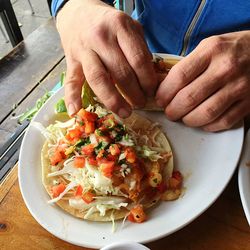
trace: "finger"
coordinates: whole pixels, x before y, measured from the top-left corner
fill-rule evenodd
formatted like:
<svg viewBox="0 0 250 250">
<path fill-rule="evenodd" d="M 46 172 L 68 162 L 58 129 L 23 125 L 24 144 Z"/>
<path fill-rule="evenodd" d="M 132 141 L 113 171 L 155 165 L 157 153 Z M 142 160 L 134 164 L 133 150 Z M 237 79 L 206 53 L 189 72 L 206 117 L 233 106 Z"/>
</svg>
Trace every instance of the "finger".
<svg viewBox="0 0 250 250">
<path fill-rule="evenodd" d="M 206 55 L 205 51 L 198 46 L 195 50 L 186 57 L 181 60 L 175 65 L 171 68 L 166 78 L 160 85 L 157 91 L 156 95 L 156 99 L 159 106 L 166 107 L 171 101 L 178 92 L 187 85 L 200 75 L 201 73 L 205 71 L 208 66 L 210 62 L 210 57 L 208 53 Z"/>
<path fill-rule="evenodd" d="M 88 51 L 84 51 L 81 56 L 82 60 L 82 65 L 85 77 L 88 82 L 90 86 L 106 107 L 112 111 L 118 114 L 120 117 L 125 118 L 129 116 L 131 112 L 131 108 L 125 100 L 120 94 L 111 80 L 110 76 L 101 61 L 97 54 L 94 51 L 90 50 Z"/>
<path fill-rule="evenodd" d="M 144 94 L 142 90 L 139 85 L 137 78 L 134 71 L 129 64 L 123 54 L 123 53 L 114 40 L 112 43 L 113 46 L 99 46 L 100 49 L 97 52 L 102 62 L 105 66 L 111 75 L 113 79 L 118 86 L 120 90 L 126 98 L 129 103 L 133 106 L 139 107 L 143 107 L 145 104 L 145 99 Z"/>
<path fill-rule="evenodd" d="M 231 128 L 240 121 L 243 117 L 249 113 L 250 113 L 249 106 L 250 106 L 250 102 L 246 100 L 235 103 L 225 113 L 209 124 L 202 127 L 205 131 L 214 132 L 229 129 Z"/>
<path fill-rule="evenodd" d="M 73 61 L 69 59 L 67 59 L 67 67 L 65 83 L 65 101 L 67 109 L 68 115 L 72 116 L 82 108 L 81 93 L 84 77 L 82 69 L 81 64 L 75 61 Z"/>
<path fill-rule="evenodd" d="M 141 31 L 138 32 L 133 24 L 133 22 L 131 19 L 127 19 L 126 26 L 125 24 L 126 29 L 121 29 L 117 31 L 117 37 L 118 43 L 124 55 L 129 63 L 133 69 L 141 86 L 145 93 L 149 96 L 154 96 L 157 85 L 157 81 L 155 72 L 153 66 L 152 59 L 152 55 L 149 51 L 145 41 L 141 35 Z"/>
<path fill-rule="evenodd" d="M 177 120 L 183 117 L 201 103 L 225 84 L 223 80 L 223 76 L 221 75 L 217 76 L 214 72 L 217 71 L 213 68 L 216 66 L 209 66 L 205 72 L 204 72 L 193 81 L 189 84 L 180 90 L 165 109 L 166 116 L 171 120 Z"/>
<path fill-rule="evenodd" d="M 220 116 L 221 115 L 234 103 L 242 97 L 242 93 L 241 84 L 236 84 L 236 82 L 231 82 L 226 85 L 202 103 L 189 113 L 182 119 L 184 123 L 188 125 L 188 126 L 197 127 L 203 126 L 210 123 Z"/>
</svg>

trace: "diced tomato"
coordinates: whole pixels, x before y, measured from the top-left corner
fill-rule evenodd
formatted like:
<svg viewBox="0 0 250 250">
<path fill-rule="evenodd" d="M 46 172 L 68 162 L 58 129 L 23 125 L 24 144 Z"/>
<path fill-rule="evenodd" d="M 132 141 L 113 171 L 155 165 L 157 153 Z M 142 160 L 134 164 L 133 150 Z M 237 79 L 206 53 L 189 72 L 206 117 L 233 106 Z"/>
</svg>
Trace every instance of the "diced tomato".
<svg viewBox="0 0 250 250">
<path fill-rule="evenodd" d="M 78 185 L 75 193 L 75 196 L 82 196 L 83 189 L 81 185 Z"/>
<path fill-rule="evenodd" d="M 53 198 L 55 198 L 59 196 L 65 189 L 66 188 L 65 184 L 61 183 L 57 185 L 52 187 L 52 194 Z"/>
<path fill-rule="evenodd" d="M 104 157 L 105 151 L 104 149 L 101 149 L 98 153 L 96 157 L 98 159 L 100 159 Z"/>
<path fill-rule="evenodd" d="M 81 109 L 77 114 L 79 117 L 86 121 L 88 121 L 93 122 L 97 120 L 98 116 L 97 114 L 93 112 L 89 112 L 84 109 Z"/>
<path fill-rule="evenodd" d="M 136 160 L 136 154 L 134 150 L 132 149 L 134 148 L 128 147 L 125 149 L 125 154 L 126 160 L 130 163 L 134 163 Z"/>
<path fill-rule="evenodd" d="M 86 134 L 90 134 L 94 132 L 95 130 L 95 123 L 90 121 L 86 121 L 85 126 L 85 132 Z"/>
<path fill-rule="evenodd" d="M 134 217 L 132 213 L 129 213 L 128 217 L 127 215 L 127 219 L 131 222 L 135 222 L 135 221 Z"/>
<path fill-rule="evenodd" d="M 66 134 L 65 138 L 70 141 L 74 139 L 78 139 L 77 140 L 81 137 L 82 133 L 79 128 L 76 128 L 68 130 L 67 134 Z"/>
<path fill-rule="evenodd" d="M 111 138 L 107 136 L 97 136 L 98 143 L 99 142 L 103 141 L 109 143 L 111 142 Z"/>
<path fill-rule="evenodd" d="M 85 123 L 84 125 L 80 125 L 76 127 L 82 134 L 85 133 Z"/>
<path fill-rule="evenodd" d="M 87 192 L 83 194 L 82 195 L 82 199 L 83 199 L 85 203 L 89 204 L 90 203 L 94 200 L 94 194 L 88 191 L 89 192 Z"/>
<path fill-rule="evenodd" d="M 89 144 L 87 145 L 82 147 L 82 149 L 81 149 L 83 154 L 87 156 L 91 156 L 94 152 L 94 145 L 93 144 Z"/>
<path fill-rule="evenodd" d="M 132 222 L 141 223 L 145 221 L 146 219 L 146 215 L 143 209 L 142 205 L 137 205 L 131 209 L 129 214 L 128 216 L 128 220 Z"/>
<path fill-rule="evenodd" d="M 181 183 L 180 181 L 172 177 L 169 179 L 168 185 L 169 183 L 169 188 L 172 189 L 178 189 L 180 187 Z"/>
<path fill-rule="evenodd" d="M 116 144 L 112 144 L 112 146 L 111 144 L 109 148 L 111 155 L 119 155 L 120 154 L 120 150 L 118 145 Z"/>
<path fill-rule="evenodd" d="M 180 188 L 183 180 L 183 178 L 180 172 L 179 171 L 175 171 L 172 173 L 172 177 L 169 180 L 169 188 L 172 189 L 176 189 Z"/>
<path fill-rule="evenodd" d="M 106 156 L 107 160 L 112 161 L 116 162 L 115 161 L 117 160 L 118 156 L 118 155 L 107 154 L 109 155 Z"/>
<path fill-rule="evenodd" d="M 85 158 L 81 157 L 75 157 L 74 160 L 74 167 L 78 168 L 82 168 L 85 167 Z"/>
<path fill-rule="evenodd" d="M 97 166 L 98 165 L 96 159 L 94 157 L 90 157 L 89 159 L 88 157 L 88 161 L 91 166 Z"/>
<path fill-rule="evenodd" d="M 160 193 L 164 193 L 166 191 L 167 187 L 167 186 L 164 182 L 163 180 L 157 187 L 157 188 Z"/>
<path fill-rule="evenodd" d="M 113 173 L 115 163 L 112 161 L 105 161 L 107 162 L 102 162 L 100 165 L 100 170 L 105 177 L 111 178 Z"/>
<path fill-rule="evenodd" d="M 182 182 L 183 178 L 181 173 L 178 171 L 173 171 L 172 176 L 174 178 L 181 182 Z"/>
<path fill-rule="evenodd" d="M 56 165 L 63 160 L 63 157 L 60 151 L 61 150 L 56 149 L 55 150 L 49 158 L 50 158 L 50 162 L 52 166 L 55 166 Z"/>
<path fill-rule="evenodd" d="M 66 157 L 66 152 L 65 154 L 67 147 L 67 145 L 64 146 L 60 145 L 58 147 L 58 151 L 59 151 L 63 159 L 67 158 Z"/>
</svg>

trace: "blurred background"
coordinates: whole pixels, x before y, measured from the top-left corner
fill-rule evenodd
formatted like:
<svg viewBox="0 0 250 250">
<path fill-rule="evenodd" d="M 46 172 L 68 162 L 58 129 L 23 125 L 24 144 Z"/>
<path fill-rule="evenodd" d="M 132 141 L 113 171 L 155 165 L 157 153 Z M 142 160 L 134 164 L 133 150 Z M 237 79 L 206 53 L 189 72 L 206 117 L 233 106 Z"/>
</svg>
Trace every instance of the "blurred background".
<svg viewBox="0 0 250 250">
<path fill-rule="evenodd" d="M 50 16 L 49 7 L 48 8 L 47 0 L 11 0 L 11 3 L 18 21 L 20 29 L 21 29 L 24 39 L 33 31 L 36 29 L 47 20 Z M 0 58 L 1 58 L 9 52 L 12 48 L 12 46 L 10 42 L 7 34 L 1 19 L 0 17 Z"/>
</svg>

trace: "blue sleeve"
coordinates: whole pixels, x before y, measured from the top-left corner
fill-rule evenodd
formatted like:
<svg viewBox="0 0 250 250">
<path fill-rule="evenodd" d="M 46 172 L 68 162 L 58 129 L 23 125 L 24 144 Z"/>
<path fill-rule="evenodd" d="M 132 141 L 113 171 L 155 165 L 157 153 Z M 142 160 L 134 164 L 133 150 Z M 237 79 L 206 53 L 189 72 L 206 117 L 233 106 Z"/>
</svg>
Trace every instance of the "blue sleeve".
<svg viewBox="0 0 250 250">
<path fill-rule="evenodd" d="M 54 16 L 55 17 L 62 4 L 63 4 L 65 0 L 52 0 L 51 5 L 51 10 L 52 16 Z M 106 1 L 102 1 L 108 4 L 113 5 L 113 0 L 104 0 Z"/>
<path fill-rule="evenodd" d="M 57 12 L 62 4 L 64 3 L 64 0 L 52 0 L 51 5 L 51 10 L 52 16 L 53 16 L 55 17 L 57 13 Z"/>
</svg>

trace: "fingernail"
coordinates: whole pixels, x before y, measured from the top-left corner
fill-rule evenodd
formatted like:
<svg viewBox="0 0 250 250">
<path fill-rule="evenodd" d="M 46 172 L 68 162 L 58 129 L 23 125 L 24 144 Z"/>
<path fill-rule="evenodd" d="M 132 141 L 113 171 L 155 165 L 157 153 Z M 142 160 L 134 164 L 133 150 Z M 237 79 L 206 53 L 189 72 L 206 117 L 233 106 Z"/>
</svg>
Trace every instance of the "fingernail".
<svg viewBox="0 0 250 250">
<path fill-rule="evenodd" d="M 120 108 L 118 112 L 118 114 L 121 118 L 125 118 L 129 117 L 129 116 L 131 113 L 131 111 L 124 108 Z"/>
<path fill-rule="evenodd" d="M 163 107 L 164 106 L 161 100 L 160 99 L 156 99 L 156 103 L 159 107 Z"/>
<path fill-rule="evenodd" d="M 68 114 L 71 116 L 75 114 L 76 112 L 76 110 L 74 104 L 70 103 L 67 108 Z"/>
</svg>

